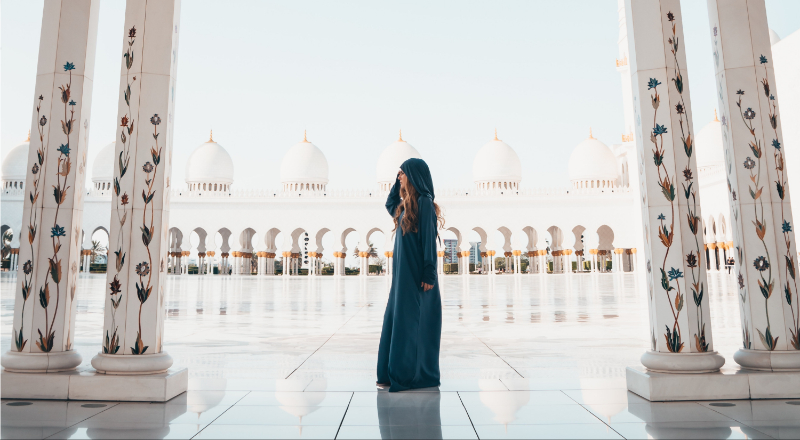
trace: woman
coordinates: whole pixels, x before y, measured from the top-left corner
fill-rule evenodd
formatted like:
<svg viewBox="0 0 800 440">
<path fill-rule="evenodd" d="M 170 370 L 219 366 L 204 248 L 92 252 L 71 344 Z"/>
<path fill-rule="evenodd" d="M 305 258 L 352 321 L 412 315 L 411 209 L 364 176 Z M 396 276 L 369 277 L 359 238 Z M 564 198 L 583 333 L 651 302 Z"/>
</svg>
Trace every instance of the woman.
<svg viewBox="0 0 800 440">
<path fill-rule="evenodd" d="M 392 284 L 383 324 L 378 356 L 377 374 L 379 386 L 390 386 L 389 391 L 393 392 L 416 388 L 435 387 L 440 385 L 439 357 L 442 316 L 441 300 L 437 279 L 437 222 L 441 228 L 444 224 L 439 207 L 434 201 L 434 191 L 430 170 L 422 159 L 409 159 L 403 163 L 386 202 L 386 208 L 393 217 L 395 226 L 395 237 Z"/>
</svg>

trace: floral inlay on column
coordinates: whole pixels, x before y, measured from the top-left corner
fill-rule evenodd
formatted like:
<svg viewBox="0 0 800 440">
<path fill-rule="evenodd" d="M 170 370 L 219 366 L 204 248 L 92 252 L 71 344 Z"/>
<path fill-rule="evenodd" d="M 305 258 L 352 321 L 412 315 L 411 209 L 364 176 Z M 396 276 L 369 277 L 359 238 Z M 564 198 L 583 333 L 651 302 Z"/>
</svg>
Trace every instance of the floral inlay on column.
<svg viewBox="0 0 800 440">
<path fill-rule="evenodd" d="M 708 352 L 710 344 L 706 342 L 705 325 L 703 321 L 702 302 L 704 295 L 704 287 L 701 277 L 702 258 L 701 243 L 697 236 L 700 230 L 701 220 L 696 214 L 698 210 L 697 190 L 692 169 L 687 165 L 683 172 L 684 181 L 682 184 L 683 194 L 687 202 L 687 216 L 686 220 L 690 231 L 694 235 L 695 249 L 685 255 L 686 272 L 692 275 L 691 285 L 692 295 L 698 316 L 696 333 L 694 334 L 695 346 L 698 352 Z M 681 49 L 680 39 L 676 32 L 675 18 L 673 12 L 667 12 L 667 18 L 671 24 L 672 36 L 668 41 L 675 65 L 674 70 L 674 76 L 671 80 L 675 89 L 679 95 L 679 101 L 675 106 L 675 112 L 678 116 L 681 138 L 687 159 L 691 159 L 694 150 L 693 140 L 684 99 L 684 81 L 680 71 L 680 64 L 678 53 Z M 679 335 L 677 342 L 682 346 Z M 679 300 L 682 307 L 683 298 Z M 677 346 L 673 344 L 672 349 Z M 676 309 L 678 304 L 676 299 Z"/>
<path fill-rule="evenodd" d="M 37 116 L 37 129 L 39 136 L 40 146 L 37 152 L 36 161 L 32 167 L 30 172 L 34 175 L 33 184 L 29 194 L 29 200 L 31 204 L 29 215 L 30 220 L 28 226 L 28 244 L 31 250 L 31 259 L 27 260 L 23 265 L 24 278 L 21 292 L 23 305 L 21 316 L 24 316 L 25 307 L 33 286 L 33 280 L 35 272 L 36 250 L 34 243 L 38 227 L 38 213 L 36 206 L 39 196 L 39 185 L 43 174 L 44 161 L 47 154 L 47 144 L 45 141 L 45 127 L 48 122 L 46 116 L 41 114 L 41 108 L 44 96 L 40 94 L 36 108 Z M 22 352 L 28 341 L 24 339 L 23 333 L 24 327 L 24 320 L 23 318 L 18 332 L 14 328 L 14 339 L 15 347 L 18 352 Z"/>
<path fill-rule="evenodd" d="M 155 208 L 153 201 L 156 192 L 153 188 L 161 158 L 161 148 L 158 144 L 158 127 L 161 123 L 161 119 L 157 113 L 149 119 L 154 128 L 153 136 L 155 144 L 150 150 L 152 162 L 147 162 L 142 166 L 142 170 L 146 175 L 145 183 L 148 189 L 142 191 L 142 196 L 145 206 L 143 210 L 143 216 L 141 229 L 142 235 L 142 241 L 147 251 L 148 260 L 137 264 L 136 270 L 139 280 L 136 284 L 137 294 L 139 302 L 138 331 L 135 346 L 130 348 L 133 355 L 144 354 L 149 347 L 142 344 L 141 314 L 143 306 L 150 296 L 153 288 L 151 267 L 158 268 L 158 263 L 154 267 L 154 262 L 150 247 L 155 228 L 154 222 Z M 148 205 L 150 209 L 149 221 L 148 218 Z"/>
<path fill-rule="evenodd" d="M 670 204 L 669 220 L 663 212 L 657 217 L 660 223 L 658 233 L 661 244 L 667 249 L 660 267 L 661 277 L 661 288 L 663 289 L 669 303 L 674 321 L 672 329 L 667 326 L 664 335 L 669 352 L 681 352 L 684 346 L 681 337 L 681 329 L 678 320 L 684 304 L 684 297 L 680 290 L 680 283 L 676 281 L 683 276 L 682 270 L 672 267 L 667 271 L 667 259 L 673 243 L 675 226 L 675 208 L 676 188 L 667 168 L 664 163 L 664 142 L 663 135 L 668 132 L 666 126 L 657 123 L 657 117 L 660 104 L 660 96 L 657 89 L 662 83 L 655 78 L 650 78 L 648 85 L 648 90 L 653 90 L 651 97 L 651 104 L 655 110 L 653 118 L 653 128 L 649 140 L 654 144 L 653 151 L 653 159 L 657 170 L 659 183 L 664 197 Z M 675 291 L 674 301 L 671 295 L 671 291 Z"/>
<path fill-rule="evenodd" d="M 131 137 L 135 127 L 135 121 L 131 107 L 132 85 L 136 80 L 136 76 L 130 77 L 130 71 L 133 65 L 135 54 L 133 50 L 136 34 L 136 29 L 134 25 L 128 32 L 127 50 L 124 56 L 126 68 L 126 88 L 123 92 L 123 98 L 127 106 L 128 112 L 120 119 L 120 140 L 122 144 L 122 148 L 116 164 L 116 175 L 113 182 L 114 186 L 115 202 L 118 206 L 113 210 L 119 225 L 115 255 L 115 266 L 116 273 L 113 279 L 109 284 L 111 307 L 111 321 L 112 335 L 107 328 L 103 346 L 103 354 L 116 354 L 120 347 L 119 342 L 118 327 L 116 323 L 116 314 L 123 297 L 122 286 L 117 276 L 124 269 L 126 253 L 124 249 L 124 226 L 127 220 L 129 210 L 127 206 L 130 201 L 127 193 L 121 193 L 121 181 L 127 172 L 130 160 Z"/>
<path fill-rule="evenodd" d="M 67 184 L 67 178 L 71 170 L 70 149 L 70 138 L 74 125 L 74 107 L 76 103 L 71 97 L 72 72 L 75 68 L 74 63 L 68 62 L 64 66 L 64 70 L 69 73 L 69 80 L 67 84 L 59 87 L 61 91 L 61 100 L 64 105 L 64 117 L 61 121 L 62 131 L 66 137 L 66 142 L 61 144 L 58 149 L 59 153 L 56 172 L 59 177 L 56 180 L 57 184 L 53 186 L 53 194 L 56 204 L 54 223 L 50 230 L 50 236 L 52 244 L 53 256 L 48 258 L 49 268 L 48 272 L 49 278 L 45 279 L 44 286 L 39 289 L 39 303 L 45 311 L 45 328 L 43 334 L 41 329 L 37 329 L 39 340 L 35 343 L 43 353 L 52 351 L 55 334 L 54 326 L 61 294 L 62 268 L 62 261 L 58 255 L 62 245 L 61 239 L 66 236 L 65 228 L 58 225 L 58 216 L 61 205 L 66 201 L 68 192 L 70 188 Z M 55 308 L 52 315 L 52 321 L 49 317 L 49 307 L 51 298 L 50 285 L 51 279 L 55 288 Z"/>
</svg>

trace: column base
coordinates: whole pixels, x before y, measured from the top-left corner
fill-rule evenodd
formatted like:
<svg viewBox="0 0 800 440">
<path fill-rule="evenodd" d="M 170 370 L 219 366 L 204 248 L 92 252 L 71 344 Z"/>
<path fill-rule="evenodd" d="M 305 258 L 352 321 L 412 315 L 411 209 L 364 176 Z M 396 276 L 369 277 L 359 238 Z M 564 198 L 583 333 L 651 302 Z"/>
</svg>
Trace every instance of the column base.
<svg viewBox="0 0 800 440">
<path fill-rule="evenodd" d="M 118 375 L 143 375 L 164 373 L 173 363 L 172 357 L 166 352 L 149 355 L 107 355 L 99 352 L 91 361 L 93 367 L 101 374 Z"/>
<path fill-rule="evenodd" d="M 800 371 L 800 351 L 773 351 L 759 350 L 739 349 L 734 355 L 734 361 L 744 368 L 763 371 Z"/>
<path fill-rule="evenodd" d="M 104 401 L 165 402 L 174 397 L 187 391 L 188 387 L 188 370 L 184 368 L 177 370 L 170 370 L 164 373 L 148 375 L 133 375 L 118 377 L 98 373 L 90 368 L 82 367 L 78 370 L 44 375 L 4 371 L 0 372 L 0 394 L 3 399 L 89 400 Z"/>
<path fill-rule="evenodd" d="M 5 370 L 10 372 L 31 373 L 48 373 L 68 371 L 73 370 L 81 364 L 82 358 L 80 354 L 74 350 L 61 352 L 45 353 L 14 352 L 10 351 L 3 354 L 0 363 Z"/>
<path fill-rule="evenodd" d="M 651 351 L 646 351 L 641 358 L 641 363 L 649 370 L 654 372 L 671 373 L 704 373 L 717 372 L 725 364 L 725 359 L 716 352 L 700 353 L 663 353 Z"/>
<path fill-rule="evenodd" d="M 765 372 L 739 368 L 724 368 L 715 373 L 681 374 L 660 373 L 647 370 L 640 366 L 626 368 L 626 380 L 628 390 L 650 401 L 693 401 L 749 399 L 800 399 L 800 372 Z"/>
</svg>

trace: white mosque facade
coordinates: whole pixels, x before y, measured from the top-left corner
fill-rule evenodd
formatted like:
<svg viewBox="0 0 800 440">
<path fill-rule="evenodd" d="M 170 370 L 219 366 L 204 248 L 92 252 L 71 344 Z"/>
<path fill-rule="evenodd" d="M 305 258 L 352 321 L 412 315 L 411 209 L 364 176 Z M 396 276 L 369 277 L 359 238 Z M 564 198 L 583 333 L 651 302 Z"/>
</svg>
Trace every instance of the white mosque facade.
<svg viewBox="0 0 800 440">
<path fill-rule="evenodd" d="M 281 187 L 275 190 L 237 188 L 233 161 L 227 150 L 211 138 L 197 147 L 186 164 L 185 185 L 170 191 L 170 268 L 173 273 L 187 274 L 189 258 L 198 263 L 200 273 L 276 275 L 276 260 L 281 260 L 284 273 L 299 274 L 302 266 L 310 276 L 321 274 L 322 261 L 333 263 L 333 275 L 345 275 L 344 257 L 354 252 L 345 245 L 347 237 L 355 233 L 359 250 L 367 250 L 375 232 L 382 232 L 386 261 L 391 261 L 393 223 L 383 207 L 399 166 L 405 159 L 423 156 L 401 137 L 383 150 L 376 164 L 377 178 L 370 190 L 337 189 L 328 185 L 328 164 L 323 149 L 304 139 L 287 150 L 280 169 Z M 520 273 L 522 258 L 528 258 L 527 273 L 552 273 L 636 271 L 643 264 L 642 247 L 643 241 L 637 153 L 632 133 L 622 135 L 620 143 L 609 146 L 591 135 L 575 147 L 568 162 L 569 188 L 532 188 L 524 186 L 521 162 L 513 148 L 496 135 L 478 151 L 473 161 L 473 187 L 468 189 L 439 189 L 436 196 L 445 213 L 447 230 L 458 239 L 458 273 L 469 274 L 470 235 L 478 234 L 482 256 L 481 273 L 494 273 L 494 259 L 506 256 L 506 267 Z M 724 169 L 721 121 L 709 114 L 709 122 L 697 134 L 699 181 L 709 270 L 723 270 L 731 243 L 727 187 Z M 97 230 L 109 231 L 114 146 L 112 142 L 97 154 L 84 198 L 82 266 L 87 269 L 92 237 Z M 2 228 L 14 234 L 10 243 L 12 271 L 15 267 L 22 225 L 23 189 L 28 163 L 28 142 L 23 142 L 10 151 L 2 162 Z M 800 68 L 796 54 L 800 48 L 800 31 L 782 40 L 773 32 L 773 51 L 784 120 L 800 120 L 800 91 L 792 77 Z M 634 126 L 624 12 L 621 8 L 618 69 L 622 78 L 626 133 Z M 786 145 L 800 145 L 800 124 L 785 124 Z M 360 252 L 361 275 L 367 275 L 369 254 Z M 800 169 L 800 157 L 787 154 L 790 169 Z M 325 235 L 331 234 L 333 245 L 322 246 Z M 439 251 L 441 272 L 445 251 Z M 198 243 L 189 239 L 194 232 Z"/>
</svg>

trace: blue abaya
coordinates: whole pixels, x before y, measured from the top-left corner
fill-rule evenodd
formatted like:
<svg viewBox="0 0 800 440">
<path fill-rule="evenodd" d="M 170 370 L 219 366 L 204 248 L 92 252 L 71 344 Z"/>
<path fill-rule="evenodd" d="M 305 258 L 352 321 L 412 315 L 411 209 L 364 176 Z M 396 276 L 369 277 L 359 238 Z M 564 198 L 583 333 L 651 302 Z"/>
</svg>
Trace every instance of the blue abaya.
<svg viewBox="0 0 800 440">
<path fill-rule="evenodd" d="M 433 203 L 434 195 L 432 179 L 427 165 L 422 159 L 409 159 L 401 165 L 401 169 L 419 194 L 418 205 L 418 232 L 409 231 L 403 234 L 401 226 L 397 226 L 393 255 L 393 275 L 391 288 L 385 313 L 378 355 L 377 373 L 378 383 L 390 383 L 390 393 L 415 388 L 435 387 L 440 385 L 439 357 L 442 321 L 441 297 L 437 280 L 437 221 Z M 400 183 L 398 178 L 390 192 L 386 204 L 389 214 L 393 216 L 401 202 L 400 193 Z M 431 290 L 424 291 L 421 285 L 423 282 L 434 286 Z"/>
</svg>

